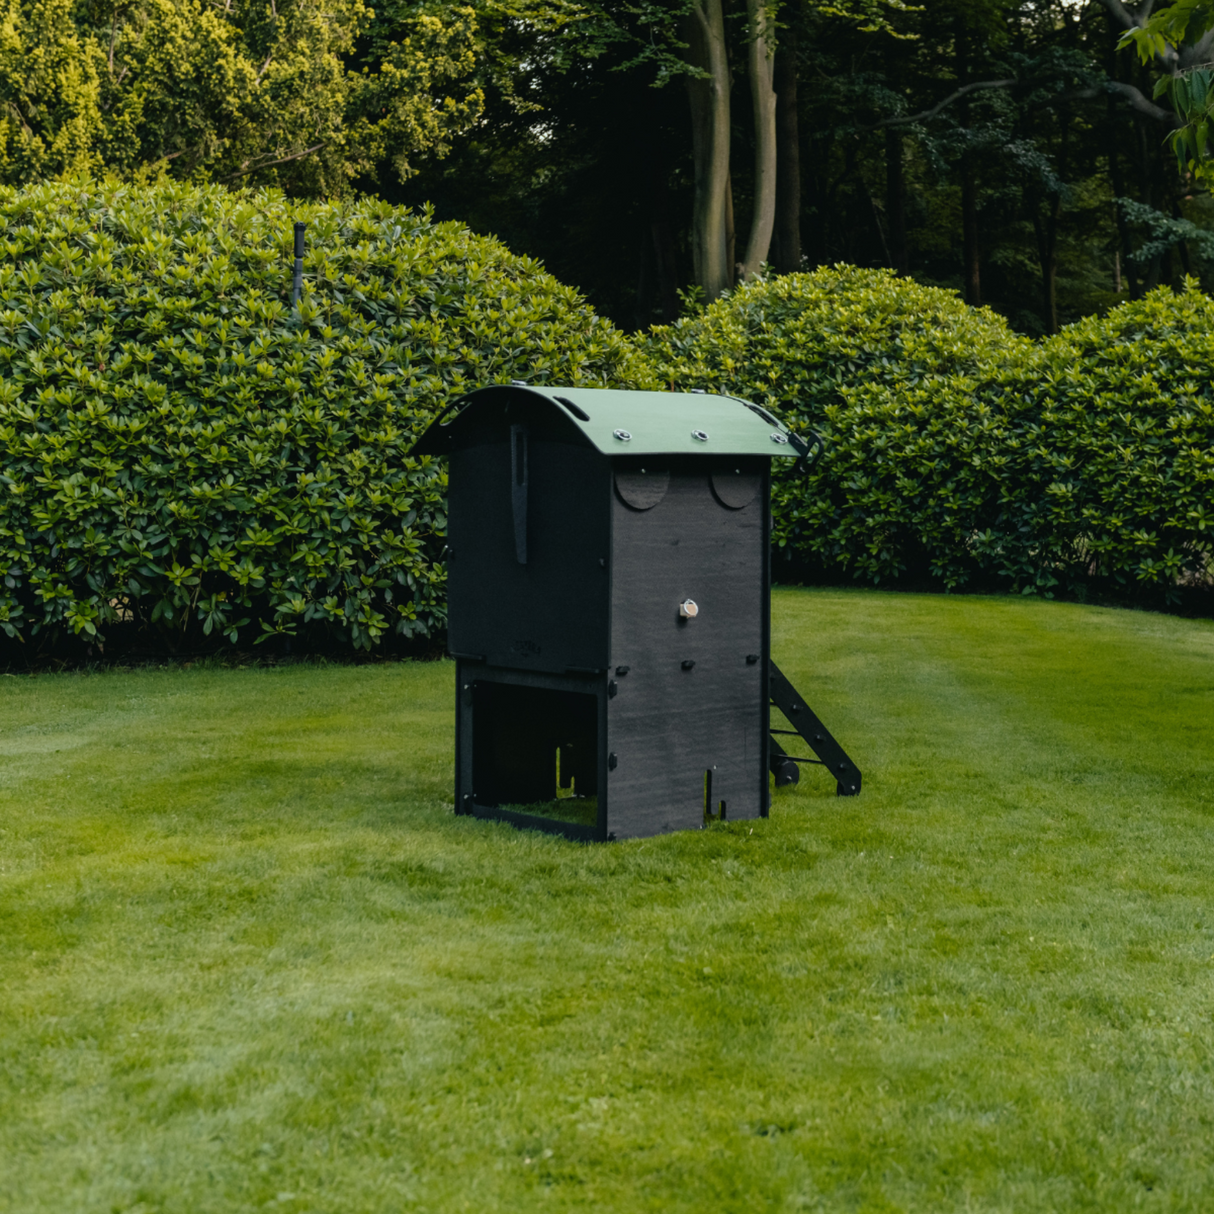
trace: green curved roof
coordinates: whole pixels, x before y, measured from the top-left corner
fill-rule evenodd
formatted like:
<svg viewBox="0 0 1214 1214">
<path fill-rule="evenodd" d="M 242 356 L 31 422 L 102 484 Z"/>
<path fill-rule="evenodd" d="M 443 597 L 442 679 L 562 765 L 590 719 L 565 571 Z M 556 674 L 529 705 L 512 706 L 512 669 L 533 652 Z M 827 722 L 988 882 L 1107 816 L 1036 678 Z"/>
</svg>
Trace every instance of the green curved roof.
<svg viewBox="0 0 1214 1214">
<path fill-rule="evenodd" d="M 461 415 L 471 411 L 482 393 L 516 392 L 544 400 L 568 420 L 604 455 L 738 454 L 795 457 L 805 453 L 808 445 L 767 410 L 736 398 L 712 394 L 593 389 L 545 385 L 514 385 L 487 386 L 468 395 L 456 415 L 434 422 L 413 449 L 419 454 L 438 454 L 445 450 L 444 433 Z"/>
</svg>

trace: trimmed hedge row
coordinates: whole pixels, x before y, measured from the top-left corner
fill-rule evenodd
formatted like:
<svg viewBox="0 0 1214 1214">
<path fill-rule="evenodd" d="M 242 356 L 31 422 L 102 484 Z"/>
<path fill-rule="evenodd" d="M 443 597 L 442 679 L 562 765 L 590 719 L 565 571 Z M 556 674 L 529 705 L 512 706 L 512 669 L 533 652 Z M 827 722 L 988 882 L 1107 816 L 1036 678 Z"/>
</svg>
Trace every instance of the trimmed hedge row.
<svg viewBox="0 0 1214 1214">
<path fill-rule="evenodd" d="M 828 455 L 804 480 L 782 479 L 775 487 L 776 544 L 803 565 L 834 575 L 844 572 L 876 582 L 926 575 L 953 589 L 979 581 L 1027 592 L 1075 591 L 1093 580 L 1172 596 L 1182 583 L 1209 585 L 1214 568 L 1214 304 L 1191 282 L 1179 296 L 1166 290 L 1081 322 L 1039 345 L 1011 333 L 997 316 L 963 305 L 953 294 L 896 278 L 887 272 L 837 267 L 747 285 L 693 317 L 652 333 L 647 346 L 675 386 L 706 386 L 748 397 L 827 433 Z"/>
<path fill-rule="evenodd" d="M 1033 350 L 1031 342 L 1012 333 L 1001 316 L 966 306 L 953 291 L 927 287 L 884 271 L 840 265 L 746 284 L 699 313 L 651 333 L 646 349 L 674 386 L 703 386 L 766 404 L 794 427 L 811 427 L 828 437 L 827 455 L 807 478 L 794 480 L 778 468 L 773 490 L 774 541 L 784 555 L 828 574 L 846 572 L 877 582 L 924 569 L 953 587 L 966 581 L 971 536 L 992 490 L 983 455 L 996 447 L 990 406 L 975 405 L 973 394 L 992 370 Z"/>
<path fill-rule="evenodd" d="M 99 638 L 120 619 L 155 627 L 170 644 L 222 635 L 235 642 L 306 631 L 368 649 L 387 635 L 426 636 L 444 625 L 445 467 L 404 455 L 435 412 L 468 387 L 516 378 L 607 386 L 651 385 L 645 362 L 622 335 L 538 265 L 462 228 L 372 201 L 297 206 L 276 193 L 241 194 L 172 184 L 143 190 L 113 185 L 52 184 L 0 195 L 0 627 L 14 639 L 72 634 Z M 290 306 L 292 222 L 309 222 L 303 296 L 296 314 Z"/>
<path fill-rule="evenodd" d="M 172 184 L 145 189 L 63 182 L 0 194 L 0 628 L 15 640 L 100 639 L 120 620 L 159 632 L 169 647 L 301 635 L 370 649 L 390 637 L 429 637 L 445 625 L 445 467 L 404 455 L 438 410 L 468 387 L 512 378 L 593 386 L 707 388 L 747 397 L 828 435 L 828 456 L 801 480 L 784 473 L 775 486 L 776 544 L 802 567 L 880 581 L 927 574 L 952 589 L 978 583 L 1046 593 L 1098 579 L 1170 593 L 1186 582 L 1209 585 L 1214 549 L 1214 306 L 1192 283 L 1180 296 L 1161 291 L 1036 344 L 1011 333 L 999 317 L 889 273 L 840 266 L 748 284 L 696 314 L 631 342 L 538 265 L 464 229 L 374 202 L 295 206 L 276 193 L 239 194 Z M 303 300 L 290 308 L 291 223 L 309 221 Z"/>
<path fill-rule="evenodd" d="M 1058 580 L 1073 586 L 1093 576 L 1131 587 L 1153 587 L 1167 592 L 1182 584 L 1209 585 L 1214 574 L 1214 304 L 1191 278 L 1179 295 L 1162 289 L 1100 317 L 1085 318 L 1041 345 L 1026 366 L 1001 374 L 989 393 L 1002 402 L 1007 416 L 1007 470 L 1000 478 L 1000 541 L 992 553 L 994 570 L 1017 585 Z"/>
</svg>

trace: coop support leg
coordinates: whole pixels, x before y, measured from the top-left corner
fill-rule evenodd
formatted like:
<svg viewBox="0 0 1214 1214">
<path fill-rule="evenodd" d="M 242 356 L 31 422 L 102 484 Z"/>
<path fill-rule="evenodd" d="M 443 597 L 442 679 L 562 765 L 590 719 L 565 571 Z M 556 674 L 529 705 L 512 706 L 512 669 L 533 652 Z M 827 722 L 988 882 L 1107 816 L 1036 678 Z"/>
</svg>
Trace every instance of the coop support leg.
<svg viewBox="0 0 1214 1214">
<path fill-rule="evenodd" d="M 769 687 L 771 703 L 780 710 L 793 726 L 793 730 L 817 756 L 817 760 L 799 759 L 788 755 L 772 733 L 770 740 L 769 763 L 778 785 L 797 782 L 788 773 L 788 768 L 803 762 L 825 766 L 837 780 L 837 794 L 841 796 L 859 795 L 862 783 L 861 772 L 788 680 L 774 663 L 769 662 Z"/>
</svg>

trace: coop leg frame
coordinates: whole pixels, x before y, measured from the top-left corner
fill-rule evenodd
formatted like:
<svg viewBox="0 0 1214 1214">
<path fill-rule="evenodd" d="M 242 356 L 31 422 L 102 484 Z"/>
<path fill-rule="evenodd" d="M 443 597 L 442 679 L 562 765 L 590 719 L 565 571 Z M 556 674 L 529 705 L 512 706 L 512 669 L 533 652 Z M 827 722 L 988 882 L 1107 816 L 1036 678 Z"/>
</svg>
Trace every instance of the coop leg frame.
<svg viewBox="0 0 1214 1214">
<path fill-rule="evenodd" d="M 770 729 L 769 748 L 769 768 L 776 777 L 777 785 L 795 783 L 799 778 L 795 764 L 823 765 L 836 779 L 838 796 L 855 796 L 861 792 L 862 776 L 858 768 L 774 662 L 769 662 L 769 684 L 770 702 L 793 724 L 793 730 Z M 788 755 L 777 738 L 777 734 L 799 736 L 818 758 L 812 759 Z"/>
</svg>

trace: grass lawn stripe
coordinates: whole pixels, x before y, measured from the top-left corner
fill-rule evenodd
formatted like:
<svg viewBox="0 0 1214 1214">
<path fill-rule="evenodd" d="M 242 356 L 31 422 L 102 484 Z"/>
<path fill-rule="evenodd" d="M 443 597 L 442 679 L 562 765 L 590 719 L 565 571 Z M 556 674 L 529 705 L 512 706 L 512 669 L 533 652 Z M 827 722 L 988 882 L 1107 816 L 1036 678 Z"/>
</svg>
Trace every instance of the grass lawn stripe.
<svg viewBox="0 0 1214 1214">
<path fill-rule="evenodd" d="M 865 772 L 863 796 L 840 800 L 819 771 L 777 794 L 770 820 L 617 845 L 585 846 L 451 815 L 452 664 L 228 670 L 206 668 L 0 679 L 0 1211 L 756 1210 L 1207 1210 L 1214 1202 L 1208 1144 L 1214 1140 L 1214 627 L 1211 622 L 1015 599 L 782 589 L 775 593 L 772 653 Z"/>
</svg>

